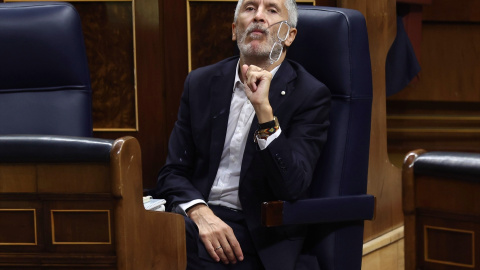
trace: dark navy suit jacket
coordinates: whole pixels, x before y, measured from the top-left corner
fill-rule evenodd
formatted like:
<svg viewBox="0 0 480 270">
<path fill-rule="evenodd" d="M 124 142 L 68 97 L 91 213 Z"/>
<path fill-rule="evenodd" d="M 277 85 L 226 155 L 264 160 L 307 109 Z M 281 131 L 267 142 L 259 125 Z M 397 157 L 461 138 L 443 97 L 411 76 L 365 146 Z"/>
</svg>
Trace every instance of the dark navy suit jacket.
<svg viewBox="0 0 480 270">
<path fill-rule="evenodd" d="M 285 60 L 272 80 L 269 96 L 274 115 L 278 118 L 282 132 L 265 150 L 260 151 L 253 138 L 259 122 L 255 116 L 249 132 L 242 163 L 239 191 L 239 196 L 248 227 L 260 257 L 267 269 L 294 269 L 295 261 L 302 246 L 305 228 L 297 226 L 289 227 L 266 228 L 261 225 L 261 203 L 265 201 L 278 200 L 292 201 L 307 197 L 314 169 L 326 138 L 330 103 L 330 93 L 326 86 L 313 77 L 297 63 Z M 157 185 L 156 196 L 167 199 L 167 210 L 175 211 L 177 205 L 196 199 L 207 200 L 218 169 L 224 144 L 237 62 L 239 57 L 232 57 L 215 64 L 192 71 L 186 79 L 177 121 L 170 137 L 167 162 L 160 172 Z"/>
</svg>

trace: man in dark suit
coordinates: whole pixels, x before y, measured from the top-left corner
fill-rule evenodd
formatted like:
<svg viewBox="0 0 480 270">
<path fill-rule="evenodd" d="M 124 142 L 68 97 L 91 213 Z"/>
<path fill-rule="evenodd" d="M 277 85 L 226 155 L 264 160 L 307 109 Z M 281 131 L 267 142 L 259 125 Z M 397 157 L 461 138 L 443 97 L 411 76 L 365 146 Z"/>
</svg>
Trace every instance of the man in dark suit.
<svg viewBox="0 0 480 270">
<path fill-rule="evenodd" d="M 158 177 L 156 196 L 167 199 L 167 210 L 183 214 L 186 220 L 188 269 L 277 269 L 294 269 L 304 240 L 305 228 L 300 226 L 266 228 L 261 226 L 261 203 L 265 201 L 278 200 L 292 201 L 307 197 L 315 166 L 326 138 L 330 97 L 329 90 L 295 62 L 284 61 L 287 47 L 291 45 L 296 35 L 297 12 L 295 0 L 240 0 L 237 6 L 232 31 L 232 39 L 237 41 L 241 57 L 232 57 L 215 64 L 192 71 L 186 79 L 177 121 L 170 137 L 168 158 Z"/>
</svg>

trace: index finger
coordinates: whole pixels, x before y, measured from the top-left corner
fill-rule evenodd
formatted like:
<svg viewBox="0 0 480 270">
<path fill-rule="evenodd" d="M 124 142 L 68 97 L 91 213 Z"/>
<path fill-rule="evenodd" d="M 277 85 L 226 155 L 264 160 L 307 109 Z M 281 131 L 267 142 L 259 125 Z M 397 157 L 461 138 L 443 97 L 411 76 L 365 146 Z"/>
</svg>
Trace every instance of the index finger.
<svg viewBox="0 0 480 270">
<path fill-rule="evenodd" d="M 245 84 L 249 87 L 252 92 L 256 92 L 258 85 L 265 77 L 267 71 L 261 68 L 254 65 L 250 65 L 246 71 L 245 76 L 244 84 Z"/>
<path fill-rule="evenodd" d="M 248 65 L 244 64 L 243 66 L 242 64 L 241 71 L 242 79 L 245 84 L 246 77 L 246 73 L 249 67 Z"/>
</svg>

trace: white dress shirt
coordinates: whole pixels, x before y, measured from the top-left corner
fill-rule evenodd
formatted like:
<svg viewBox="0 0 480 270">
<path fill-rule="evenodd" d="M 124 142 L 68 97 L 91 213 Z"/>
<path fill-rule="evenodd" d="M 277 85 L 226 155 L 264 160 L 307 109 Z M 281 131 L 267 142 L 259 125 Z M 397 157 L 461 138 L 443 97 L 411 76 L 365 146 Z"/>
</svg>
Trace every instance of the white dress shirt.
<svg viewBox="0 0 480 270">
<path fill-rule="evenodd" d="M 244 90 L 244 86 L 239 77 L 238 72 L 238 62 L 235 74 L 236 74 L 234 83 L 226 136 L 219 167 L 208 200 L 208 204 L 215 205 L 219 205 L 240 210 L 242 209 L 238 194 L 241 167 L 244 152 L 247 140 L 252 138 L 248 138 L 249 131 L 255 114 L 254 108 L 248 99 Z M 272 141 L 280 135 L 281 128 L 265 140 L 257 138 L 257 142 L 261 150 L 265 149 Z M 202 200 L 195 200 L 178 205 L 184 210 L 194 205 L 200 203 L 207 204 Z M 280 65 L 270 72 L 274 76 Z"/>
</svg>

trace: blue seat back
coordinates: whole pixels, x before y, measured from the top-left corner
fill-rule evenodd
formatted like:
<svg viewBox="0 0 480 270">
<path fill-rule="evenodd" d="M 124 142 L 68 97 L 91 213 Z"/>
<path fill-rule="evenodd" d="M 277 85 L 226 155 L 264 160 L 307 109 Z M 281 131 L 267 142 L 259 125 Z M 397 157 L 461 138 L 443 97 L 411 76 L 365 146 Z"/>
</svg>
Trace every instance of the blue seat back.
<svg viewBox="0 0 480 270">
<path fill-rule="evenodd" d="M 0 3 L 0 134 L 34 134 L 92 136 L 92 124 L 91 85 L 86 53 L 79 15 L 71 4 L 59 2 L 49 2 Z"/>
<path fill-rule="evenodd" d="M 366 21 L 359 11 L 339 8 L 307 6 L 299 6 L 298 34 L 287 54 L 287 58 L 297 61 L 313 75 L 328 86 L 332 94 L 332 106 L 330 114 L 330 125 L 327 141 L 317 166 L 311 188 L 311 197 L 326 197 L 365 194 L 367 187 L 370 136 L 372 96 L 372 78 Z M 305 252 L 316 255 L 322 270 L 344 269 L 352 270 L 361 268 L 363 237 L 363 221 L 349 223 L 321 224 L 312 226 Z"/>
</svg>

